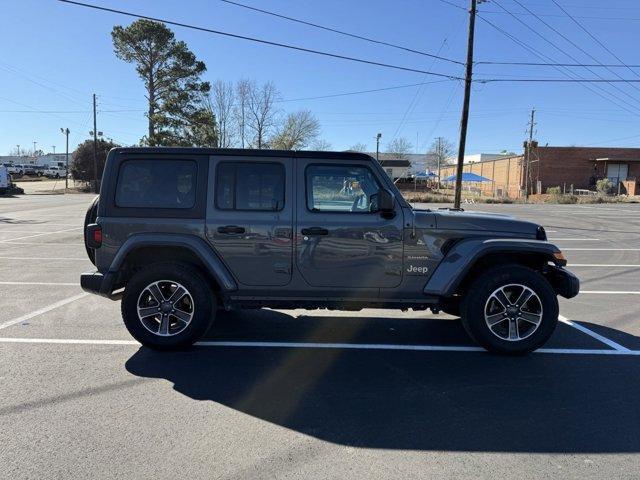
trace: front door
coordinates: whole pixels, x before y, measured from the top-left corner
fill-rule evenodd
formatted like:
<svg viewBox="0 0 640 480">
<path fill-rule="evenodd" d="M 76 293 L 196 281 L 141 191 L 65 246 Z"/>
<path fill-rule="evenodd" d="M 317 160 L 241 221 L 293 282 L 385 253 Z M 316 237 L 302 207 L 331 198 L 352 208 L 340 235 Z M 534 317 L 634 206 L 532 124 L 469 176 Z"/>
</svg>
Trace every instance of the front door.
<svg viewBox="0 0 640 480">
<path fill-rule="evenodd" d="M 234 156 L 230 157 L 216 156 L 211 159 L 209 179 L 209 189 L 206 225 L 208 239 L 239 283 L 249 286 L 281 286 L 290 283 L 292 272 L 293 181 L 292 159 L 276 157 L 258 158 Z"/>
<path fill-rule="evenodd" d="M 402 211 L 396 201 L 396 215 L 384 217 L 376 210 L 375 195 L 383 184 L 368 162 L 352 162 L 305 159 L 297 159 L 297 193 L 296 260 L 298 269 L 306 282 L 311 286 L 347 288 L 390 288 L 399 285 L 402 279 L 403 229 Z"/>
</svg>

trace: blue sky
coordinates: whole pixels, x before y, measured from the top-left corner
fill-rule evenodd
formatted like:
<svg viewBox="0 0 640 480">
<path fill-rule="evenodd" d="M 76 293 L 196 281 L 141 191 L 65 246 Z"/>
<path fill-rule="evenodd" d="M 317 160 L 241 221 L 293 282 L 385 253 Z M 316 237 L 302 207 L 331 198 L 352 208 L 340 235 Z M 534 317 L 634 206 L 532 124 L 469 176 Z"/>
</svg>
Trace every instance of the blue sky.
<svg viewBox="0 0 640 480">
<path fill-rule="evenodd" d="M 146 131 L 144 89 L 132 66 L 115 58 L 109 33 L 115 24 L 128 25 L 134 19 L 47 0 L 25 0 L 4 3 L 0 26 L 0 154 L 6 154 L 18 144 L 48 151 L 65 149 L 60 127 L 71 128 L 71 148 L 87 138 L 91 127 L 91 93 L 98 94 L 98 130 L 124 144 L 135 144 Z M 274 81 L 283 96 L 283 110 L 312 109 L 322 124 L 322 135 L 337 151 L 362 142 L 375 149 L 375 133 L 382 133 L 382 150 L 393 137 L 405 136 L 420 151 L 425 151 L 435 136 L 444 136 L 456 144 L 463 87 L 457 80 L 363 94 L 311 100 L 297 99 L 434 81 L 435 77 L 327 58 L 174 27 L 175 32 L 208 66 L 204 79 Z M 639 146 L 638 115 L 640 111 L 640 84 L 592 85 L 545 83 L 491 83 L 473 85 L 467 153 L 520 150 L 532 106 L 537 108 L 536 136 L 541 144 Z M 237 1 L 308 21 L 459 60 L 465 57 L 467 16 L 464 10 L 437 0 L 301 0 Z M 459 76 L 463 67 L 278 19 L 213 0 L 130 0 L 86 0 L 95 4 L 320 50 Z M 637 48 L 640 38 L 640 4 L 634 0 L 613 0 L 605 6 L 600 0 L 557 0 L 617 56 L 628 63 L 640 64 Z M 526 6 L 603 64 L 618 62 L 548 0 L 522 0 Z M 476 25 L 476 61 L 541 61 L 481 20 Z M 556 62 L 574 62 L 506 13 L 493 1 L 480 6 L 482 16 Z M 567 78 L 551 67 L 479 65 L 475 78 Z M 552 32 L 531 15 L 519 15 L 522 20 L 580 62 L 595 63 L 592 58 Z M 515 13 L 525 13 L 514 0 L 497 0 L 506 9 Z M 615 69 L 619 77 L 640 79 L 640 70 Z M 606 79 L 615 75 L 604 69 L 592 69 Z M 573 70 L 582 76 L 594 76 L 583 68 Z M 463 7 L 466 0 L 448 0 Z"/>
</svg>

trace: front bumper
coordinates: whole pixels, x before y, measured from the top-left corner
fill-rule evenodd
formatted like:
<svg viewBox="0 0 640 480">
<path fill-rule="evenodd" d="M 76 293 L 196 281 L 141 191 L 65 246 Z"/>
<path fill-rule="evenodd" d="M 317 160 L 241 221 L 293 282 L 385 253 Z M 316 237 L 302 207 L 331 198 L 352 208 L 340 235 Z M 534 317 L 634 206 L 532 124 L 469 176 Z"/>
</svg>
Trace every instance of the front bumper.
<svg viewBox="0 0 640 480">
<path fill-rule="evenodd" d="M 560 267 L 548 265 L 545 274 L 558 295 L 567 298 L 572 298 L 578 295 L 580 287 L 579 279 L 571 272 Z"/>
<path fill-rule="evenodd" d="M 120 298 L 120 296 L 112 294 L 114 282 L 113 274 L 108 272 L 104 274 L 98 271 L 83 272 L 80 277 L 80 283 L 81 287 L 84 291 L 106 297 L 114 300 Z"/>
</svg>

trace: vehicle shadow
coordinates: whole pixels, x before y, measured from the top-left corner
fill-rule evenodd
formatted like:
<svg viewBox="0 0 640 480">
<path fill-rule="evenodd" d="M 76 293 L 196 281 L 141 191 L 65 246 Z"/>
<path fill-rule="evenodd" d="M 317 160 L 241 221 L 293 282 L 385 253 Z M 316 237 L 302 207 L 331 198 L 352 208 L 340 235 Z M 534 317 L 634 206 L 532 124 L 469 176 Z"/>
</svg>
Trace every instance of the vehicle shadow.
<svg viewBox="0 0 640 480">
<path fill-rule="evenodd" d="M 32 220 L 16 219 L 8 217 L 0 217 L 0 223 L 13 224 L 36 224 L 45 223 L 41 221 Z M 18 198 L 16 197 L 12 195 L 13 196 L 5 196 L 2 198 Z"/>
<path fill-rule="evenodd" d="M 535 354 L 518 358 L 500 357 L 481 352 L 435 352 L 301 348 L 197 347 L 181 352 L 156 352 L 142 347 L 125 364 L 127 370 L 138 377 L 167 379 L 177 392 L 195 400 L 216 402 L 260 419 L 327 441 L 355 447 L 394 449 L 466 451 L 592 453 L 640 452 L 640 410 L 637 406 L 640 384 L 632 380 L 640 375 L 639 357 L 581 355 Z M 426 339 L 422 331 L 436 331 L 441 344 L 461 344 L 459 322 L 447 320 L 367 319 L 351 317 L 292 317 L 278 312 L 266 311 L 226 315 L 211 335 L 212 340 L 282 341 L 419 344 Z"/>
</svg>

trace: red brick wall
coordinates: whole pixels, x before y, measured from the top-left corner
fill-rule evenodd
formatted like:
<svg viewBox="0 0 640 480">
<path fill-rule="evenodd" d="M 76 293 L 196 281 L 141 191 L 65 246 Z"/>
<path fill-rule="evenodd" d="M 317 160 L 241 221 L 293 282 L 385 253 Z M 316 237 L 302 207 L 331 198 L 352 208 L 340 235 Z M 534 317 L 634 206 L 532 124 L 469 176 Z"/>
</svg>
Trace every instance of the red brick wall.
<svg viewBox="0 0 640 480">
<path fill-rule="evenodd" d="M 566 185 L 567 191 L 572 183 L 575 188 L 589 188 L 589 179 L 594 175 L 598 178 L 604 178 L 606 174 L 604 162 L 595 162 L 596 158 L 631 158 L 640 159 L 640 148 L 566 147 L 539 147 L 532 150 L 532 160 L 539 160 L 539 162 L 532 162 L 531 171 L 531 177 L 535 188 L 535 181 L 539 179 L 542 183 L 543 193 L 550 187 Z M 629 162 L 629 177 L 640 178 L 640 162 Z"/>
</svg>

